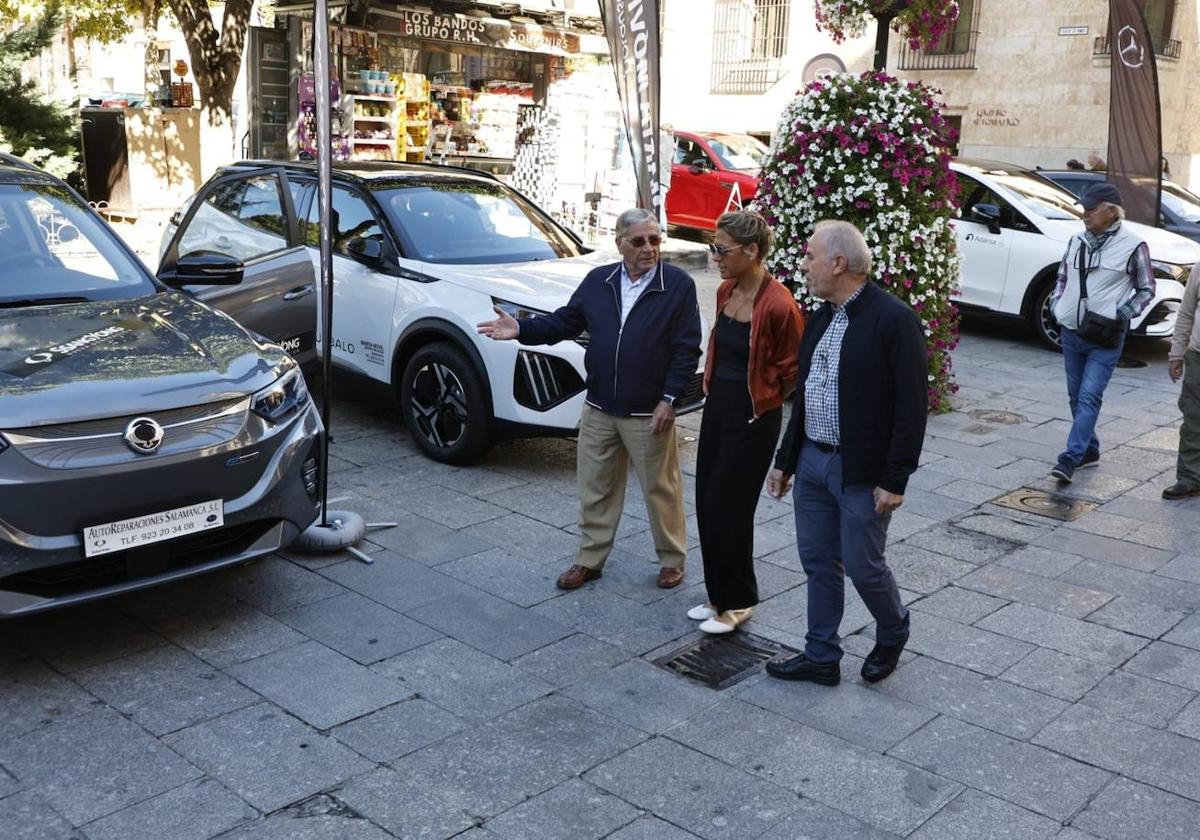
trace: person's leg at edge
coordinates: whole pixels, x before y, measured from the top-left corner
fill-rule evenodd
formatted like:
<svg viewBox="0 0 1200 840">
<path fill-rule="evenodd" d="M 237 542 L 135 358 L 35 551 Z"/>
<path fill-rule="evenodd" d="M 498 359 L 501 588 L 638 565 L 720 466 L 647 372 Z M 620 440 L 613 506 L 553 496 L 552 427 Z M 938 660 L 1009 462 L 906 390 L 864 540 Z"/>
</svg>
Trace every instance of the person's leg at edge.
<svg viewBox="0 0 1200 840">
<path fill-rule="evenodd" d="M 616 419 L 586 404 L 583 408 L 577 447 L 577 480 L 580 503 L 581 542 L 576 564 L 598 570 L 602 568 L 612 548 L 624 503 L 629 458 L 618 431 Z"/>
<path fill-rule="evenodd" d="M 874 508 L 874 488 L 866 485 L 848 486 L 839 496 L 844 569 L 876 622 L 876 642 L 885 645 L 903 644 L 908 638 L 909 612 L 902 602 L 895 578 L 886 564 L 885 553 L 887 530 L 892 514 L 877 514 Z"/>
<path fill-rule="evenodd" d="M 720 566 L 718 562 L 717 533 L 721 525 L 721 511 L 719 507 L 719 495 L 715 490 L 712 479 L 723 444 L 721 425 L 718 421 L 717 412 L 706 410 L 714 404 L 710 395 L 702 417 L 697 452 L 695 501 L 702 561 L 704 569 L 708 603 L 719 609 L 715 594 L 719 589 Z"/>
<path fill-rule="evenodd" d="M 651 432 L 649 417 L 620 418 L 618 425 L 622 440 L 630 455 L 630 462 L 642 488 L 656 552 L 662 568 L 682 569 L 686 559 L 687 541 L 682 474 L 678 454 L 676 425 L 672 424 L 665 432 Z"/>
<path fill-rule="evenodd" d="M 1177 464 L 1177 482 L 1192 487 L 1200 487 L 1200 352 L 1189 349 L 1185 356 L 1185 365 L 1179 407 L 1183 415 Z"/>
<path fill-rule="evenodd" d="M 1103 348 L 1076 337 L 1077 341 L 1086 344 L 1086 356 L 1078 388 L 1076 400 L 1077 405 L 1071 430 L 1068 437 L 1065 455 L 1070 458 L 1073 466 L 1078 466 L 1088 448 L 1100 449 L 1096 429 L 1103 400 L 1103 395 L 1122 352 L 1123 342 L 1114 348 Z"/>
<path fill-rule="evenodd" d="M 836 455 L 823 453 L 807 441 L 803 447 L 793 491 L 798 552 L 807 577 L 808 629 L 804 654 L 809 661 L 820 663 L 839 662 L 843 654 L 840 644 L 839 630 L 844 608 L 844 576 L 842 562 L 841 530 L 838 501 L 831 487 L 831 462 Z"/>
<path fill-rule="evenodd" d="M 1061 344 L 1070 410 L 1073 421 L 1077 417 L 1078 405 L 1078 395 L 1087 358 L 1086 350 L 1083 346 L 1082 341 L 1073 330 L 1063 327 L 1060 331 Z M 1065 459 L 1070 460 L 1070 445 L 1068 440 L 1068 449 L 1059 455 L 1060 462 Z"/>
</svg>

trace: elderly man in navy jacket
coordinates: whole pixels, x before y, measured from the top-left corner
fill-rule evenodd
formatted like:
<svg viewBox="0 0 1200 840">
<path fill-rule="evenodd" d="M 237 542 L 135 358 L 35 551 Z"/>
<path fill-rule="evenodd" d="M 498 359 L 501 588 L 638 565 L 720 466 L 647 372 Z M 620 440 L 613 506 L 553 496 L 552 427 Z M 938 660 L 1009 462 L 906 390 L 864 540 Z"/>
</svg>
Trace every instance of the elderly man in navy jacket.
<svg viewBox="0 0 1200 840">
<path fill-rule="evenodd" d="M 623 508 L 628 469 L 631 463 L 643 490 L 660 568 L 656 583 L 663 588 L 677 587 L 683 579 L 687 543 L 682 479 L 675 433 L 675 407 L 693 384 L 700 355 L 701 327 L 694 281 L 684 270 L 660 262 L 661 230 L 653 213 L 635 208 L 619 215 L 615 239 L 623 261 L 591 270 L 565 306 L 548 315 L 516 320 L 498 309 L 499 319 L 477 325 L 480 333 L 498 340 L 516 339 L 524 345 L 551 344 L 589 333 L 586 355 L 587 394 L 581 417 L 577 453 L 577 472 L 581 509 L 581 546 L 575 563 L 557 579 L 558 587 L 572 590 L 600 576 L 613 544 Z"/>
<path fill-rule="evenodd" d="M 871 253 L 860 231 L 848 222 L 826 221 L 815 226 L 803 265 L 809 292 L 826 302 L 809 319 L 799 352 L 800 371 L 790 421 L 768 480 L 768 492 L 781 499 L 795 474 L 794 497 L 798 551 L 807 576 L 808 628 L 804 653 L 785 661 L 767 663 L 771 676 L 835 686 L 840 680 L 841 647 L 838 632 L 844 605 L 844 575 L 848 575 L 876 621 L 876 643 L 861 671 L 869 683 L 886 678 L 894 669 L 908 637 L 909 617 L 884 556 L 890 514 L 902 504 L 908 478 L 918 465 L 925 429 L 928 403 L 926 355 L 922 327 L 909 306 L 869 281 Z"/>
</svg>

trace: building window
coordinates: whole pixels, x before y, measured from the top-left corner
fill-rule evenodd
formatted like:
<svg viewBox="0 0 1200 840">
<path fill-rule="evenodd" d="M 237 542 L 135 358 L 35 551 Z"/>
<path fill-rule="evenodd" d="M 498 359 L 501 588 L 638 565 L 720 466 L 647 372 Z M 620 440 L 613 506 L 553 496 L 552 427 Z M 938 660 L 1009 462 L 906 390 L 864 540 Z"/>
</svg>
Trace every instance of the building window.
<svg viewBox="0 0 1200 840">
<path fill-rule="evenodd" d="M 1155 55 L 1161 58 L 1179 59 L 1181 54 L 1181 41 L 1172 37 L 1177 0 L 1144 0 L 1143 11 Z M 1097 56 L 1109 55 L 1109 39 L 1108 34 L 1095 38 L 1093 54 Z M 1109 27 L 1106 23 L 1105 32 L 1107 33 Z"/>
<path fill-rule="evenodd" d="M 958 17 L 952 26 L 938 43 L 923 50 L 930 55 L 963 55 L 972 50 L 974 45 L 973 33 L 975 20 L 975 10 L 976 0 L 959 0 L 959 13 Z"/>
<path fill-rule="evenodd" d="M 790 0 L 716 0 L 714 15 L 712 93 L 753 94 L 765 92 L 781 78 L 784 72 L 783 59 L 787 56 Z"/>
</svg>

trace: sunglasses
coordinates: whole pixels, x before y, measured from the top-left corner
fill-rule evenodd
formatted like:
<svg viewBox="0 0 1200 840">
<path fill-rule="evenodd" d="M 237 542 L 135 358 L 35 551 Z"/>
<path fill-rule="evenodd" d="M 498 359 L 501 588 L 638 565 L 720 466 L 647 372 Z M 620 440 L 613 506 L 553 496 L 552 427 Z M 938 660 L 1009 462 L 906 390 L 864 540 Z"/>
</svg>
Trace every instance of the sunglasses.
<svg viewBox="0 0 1200 840">
<path fill-rule="evenodd" d="M 712 254 L 719 258 L 739 249 L 743 246 L 739 245 L 731 246 L 723 246 L 714 242 L 709 244 L 709 249 Z"/>
<path fill-rule="evenodd" d="M 656 248 L 662 244 L 662 237 L 658 235 L 647 236 L 625 237 L 626 241 L 635 248 L 642 248 L 648 243 Z"/>
</svg>

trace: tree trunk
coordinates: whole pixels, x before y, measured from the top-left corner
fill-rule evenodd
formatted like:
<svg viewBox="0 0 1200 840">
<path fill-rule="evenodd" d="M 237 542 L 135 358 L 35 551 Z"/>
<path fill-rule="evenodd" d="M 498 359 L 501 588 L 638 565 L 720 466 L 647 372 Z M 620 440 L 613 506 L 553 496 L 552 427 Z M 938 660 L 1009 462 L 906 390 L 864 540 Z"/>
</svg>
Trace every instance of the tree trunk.
<svg viewBox="0 0 1200 840">
<path fill-rule="evenodd" d="M 163 83 L 158 64 L 157 28 L 161 14 L 161 5 L 160 0 L 143 0 L 142 7 L 142 20 L 143 32 L 146 42 L 144 57 L 144 80 L 145 94 L 147 102 L 153 102 L 159 87 Z"/>
<path fill-rule="evenodd" d="M 68 69 L 69 77 L 73 85 L 77 84 L 78 76 L 78 67 L 75 50 L 75 41 L 72 24 L 69 18 L 64 21 L 64 34 L 68 59 Z"/>
</svg>

